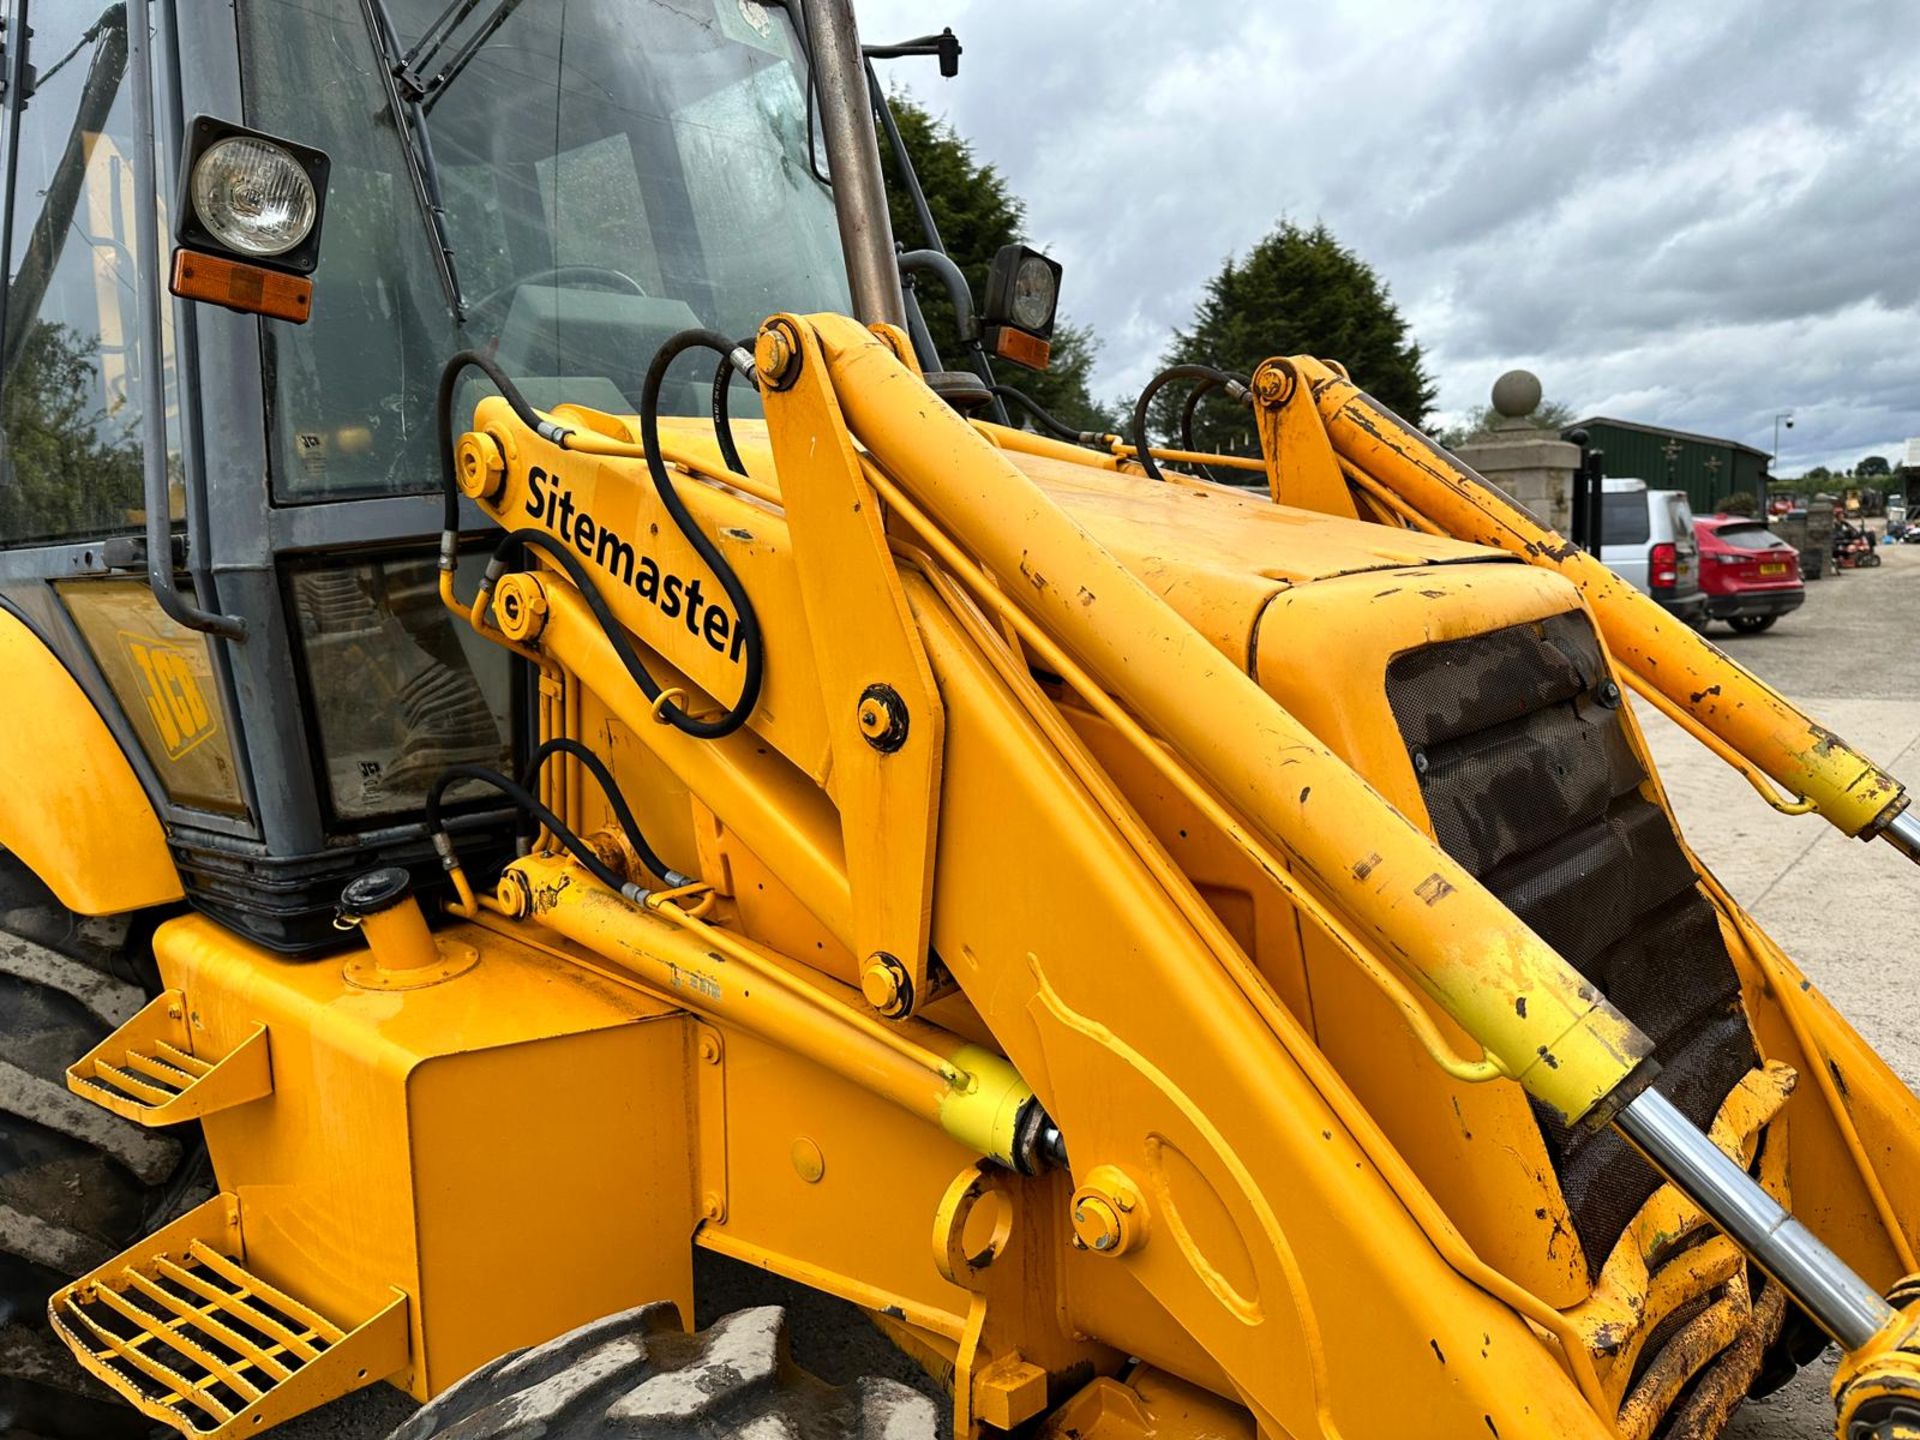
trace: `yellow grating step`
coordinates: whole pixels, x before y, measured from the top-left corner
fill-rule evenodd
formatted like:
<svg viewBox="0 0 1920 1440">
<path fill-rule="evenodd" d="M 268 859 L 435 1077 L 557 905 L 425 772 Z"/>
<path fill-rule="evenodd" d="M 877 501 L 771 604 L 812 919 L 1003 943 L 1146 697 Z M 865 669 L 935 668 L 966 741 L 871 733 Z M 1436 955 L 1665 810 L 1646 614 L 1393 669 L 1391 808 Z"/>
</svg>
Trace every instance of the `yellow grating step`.
<svg viewBox="0 0 1920 1440">
<path fill-rule="evenodd" d="M 104 1266 L 52 1295 L 49 1321 L 85 1368 L 145 1413 L 192 1437 L 252 1435 L 403 1369 L 408 1360 L 408 1296 L 396 1288 L 387 1304 L 353 1325 L 340 1324 L 247 1270 L 239 1199 L 223 1192 Z"/>
<path fill-rule="evenodd" d="M 70 1090 L 130 1120 L 151 1127 L 197 1119 L 271 1094 L 272 1084 L 266 1027 L 255 1025 L 242 1043 L 217 1060 L 197 1053 L 186 996 L 172 988 L 165 991 L 65 1072 Z"/>
</svg>

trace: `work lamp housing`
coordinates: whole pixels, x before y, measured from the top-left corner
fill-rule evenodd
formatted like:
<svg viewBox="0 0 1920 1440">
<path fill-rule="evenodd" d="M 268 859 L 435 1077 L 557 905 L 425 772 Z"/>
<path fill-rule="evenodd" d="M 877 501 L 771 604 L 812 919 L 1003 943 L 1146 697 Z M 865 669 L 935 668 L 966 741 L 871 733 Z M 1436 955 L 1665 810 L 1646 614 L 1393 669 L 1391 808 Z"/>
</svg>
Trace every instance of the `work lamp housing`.
<svg viewBox="0 0 1920 1440">
<path fill-rule="evenodd" d="M 203 114 L 190 122 L 175 208 L 175 239 L 185 249 L 291 275 L 308 276 L 317 268 L 330 167 L 329 155 L 318 149 Z"/>
<path fill-rule="evenodd" d="M 1062 265 L 1029 246 L 1016 243 L 1002 247 L 991 262 L 983 305 L 984 334 L 988 349 L 997 356 L 1035 370 L 1046 370 L 1050 357 L 1050 341 L 1056 318 Z"/>
</svg>

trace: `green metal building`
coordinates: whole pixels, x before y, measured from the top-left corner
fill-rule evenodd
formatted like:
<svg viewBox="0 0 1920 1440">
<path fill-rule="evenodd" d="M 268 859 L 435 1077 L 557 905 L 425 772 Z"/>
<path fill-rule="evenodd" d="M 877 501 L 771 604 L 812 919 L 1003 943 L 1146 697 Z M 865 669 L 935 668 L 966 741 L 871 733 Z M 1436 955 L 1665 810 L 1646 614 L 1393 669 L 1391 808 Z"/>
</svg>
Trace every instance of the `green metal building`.
<svg viewBox="0 0 1920 1440">
<path fill-rule="evenodd" d="M 1574 427 L 1587 430 L 1590 445 L 1603 450 L 1606 475 L 1644 479 L 1650 488 L 1684 490 L 1696 515 L 1720 511 L 1727 496 L 1741 490 L 1753 496 L 1764 512 L 1769 480 L 1770 455 L 1738 441 L 1604 417 L 1593 417 L 1576 422 Z"/>
</svg>

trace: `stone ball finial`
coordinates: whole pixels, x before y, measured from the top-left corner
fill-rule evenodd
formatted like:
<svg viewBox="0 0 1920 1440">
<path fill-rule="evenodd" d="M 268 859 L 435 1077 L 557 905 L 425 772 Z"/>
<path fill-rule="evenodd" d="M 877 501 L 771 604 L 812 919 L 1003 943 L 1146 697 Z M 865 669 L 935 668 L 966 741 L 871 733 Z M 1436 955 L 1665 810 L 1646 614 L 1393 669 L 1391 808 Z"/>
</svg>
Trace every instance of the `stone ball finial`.
<svg viewBox="0 0 1920 1440">
<path fill-rule="evenodd" d="M 1540 380 L 1529 371 L 1518 369 L 1501 374 L 1492 387 L 1491 397 L 1494 408 L 1501 416 L 1511 419 L 1520 419 L 1532 414 L 1541 403 L 1542 389 Z"/>
</svg>

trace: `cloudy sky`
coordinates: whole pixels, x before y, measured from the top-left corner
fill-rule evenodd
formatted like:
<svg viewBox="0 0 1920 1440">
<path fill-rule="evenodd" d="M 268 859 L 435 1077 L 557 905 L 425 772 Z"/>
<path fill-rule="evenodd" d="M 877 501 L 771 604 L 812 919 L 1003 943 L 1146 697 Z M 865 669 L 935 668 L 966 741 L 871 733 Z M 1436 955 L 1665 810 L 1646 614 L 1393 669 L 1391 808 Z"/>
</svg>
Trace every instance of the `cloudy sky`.
<svg viewBox="0 0 1920 1440">
<path fill-rule="evenodd" d="M 1131 396 L 1221 260 L 1254 244 L 1280 217 L 1323 222 L 1383 276 L 1428 356 L 1446 413 L 1472 411 L 1501 370 L 1524 365 L 1576 410 L 1720 434 L 1771 449 L 1775 412 L 1792 410 L 1796 426 L 1781 433 L 1780 472 L 1889 455 L 1920 429 L 1920 4 L 1911 0 L 1555 0 L 1548 5 L 1469 0 L 1269 5 L 1200 0 L 856 0 L 865 41 L 903 39 L 950 23 L 966 48 L 958 79 L 942 82 L 930 61 L 888 61 L 882 75 L 949 119 L 1028 201 L 1031 238 L 1066 264 L 1062 307 L 1103 339 L 1096 393 Z"/>
</svg>

